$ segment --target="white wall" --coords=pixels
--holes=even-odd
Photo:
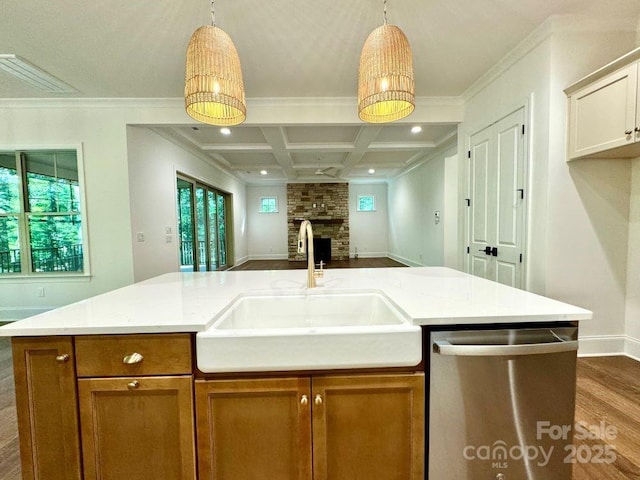
[[[213,165],[202,157],[197,156],[175,145],[147,128],[128,126],[127,131],[130,206],[131,218],[131,240],[133,248],[134,281],[140,281],[162,274],[179,270],[179,262],[177,234],[176,187],[176,176],[179,172],[232,195],[235,263],[240,263],[247,255],[246,185]],[[171,229],[172,243],[166,243],[166,227]],[[140,232],[144,233],[145,242],[138,242],[136,235]]]
[[[131,283],[133,279],[133,270],[131,244],[125,122],[123,112],[116,109],[106,109],[99,113],[89,108],[57,108],[44,105],[34,108],[28,105],[24,107],[0,107],[0,148],[31,148],[64,146],[82,144],[86,198],[85,208],[88,215],[88,235],[91,269],[91,277],[11,278],[4,277],[0,279],[0,308],[12,308],[16,309],[57,307]],[[45,288],[45,297],[38,297],[36,293],[40,287]]]
[[[626,310],[626,330],[627,340],[626,351],[640,360],[640,158],[632,160],[632,173],[630,203],[628,252],[627,275]]]
[[[548,295],[588,308],[594,312],[594,322],[584,322],[581,331],[583,353],[621,350],[619,336],[625,334],[625,304],[631,164],[628,160],[582,160],[566,163],[567,135],[567,100],[562,90],[572,83],[634,48],[635,32],[626,31],[598,31],[584,32],[563,30],[552,36],[550,119],[547,231],[546,282]]]
[[[368,184],[350,183],[349,188],[349,209],[350,257],[354,256],[356,249],[359,257],[386,257],[388,253],[388,234],[387,185],[383,183],[372,183]],[[357,200],[360,195],[373,195],[375,199],[375,212],[357,212]]]
[[[624,335],[624,317],[630,163],[619,161],[581,160],[566,164],[566,98],[563,91],[568,85],[631,49],[635,40],[635,32],[628,29],[606,31],[594,24],[579,27],[568,19],[549,19],[529,40],[530,44],[523,57],[507,66],[487,85],[477,91],[467,102],[461,137],[463,142],[475,131],[498,120],[521,105],[527,105],[530,131],[529,162],[530,173],[529,202],[529,239],[526,259],[528,289],[593,310],[595,321],[581,324],[582,351],[611,351],[616,341]]]
[[[287,198],[286,185],[272,186],[263,186],[247,185],[247,206],[248,259],[288,259],[287,238]],[[261,197],[274,196],[278,198],[278,213],[260,213],[259,210]]]
[[[456,208],[446,209],[445,199],[457,196],[457,178],[445,177],[446,170],[451,174],[451,168],[445,169],[445,158],[455,155],[455,148],[436,154],[420,165],[403,175],[391,181],[388,188],[389,218],[389,251],[391,257],[412,266],[441,266],[445,264],[445,224],[450,221],[457,225],[458,220]],[[435,223],[435,211],[440,211],[440,223]]]

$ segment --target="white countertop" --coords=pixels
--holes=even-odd
[[[0,336],[15,336],[199,332],[207,329],[220,311],[241,294],[305,292],[307,270],[280,270],[276,271],[243,271],[192,273],[170,273],[0,327]],[[417,268],[345,269],[327,269],[314,294],[324,291],[380,290],[411,318],[416,325],[451,325],[583,320],[593,318],[590,311],[463,273],[452,269],[437,267]]]

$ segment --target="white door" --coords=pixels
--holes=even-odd
[[[524,247],[525,198],[524,109],[520,109],[481,131],[471,137],[469,172],[470,183],[469,228],[469,269],[470,273],[518,288],[522,287],[522,271]]]

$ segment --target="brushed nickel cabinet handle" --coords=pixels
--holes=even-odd
[[[322,396],[319,394],[318,393],[315,397],[314,401],[315,405],[319,406],[322,405],[323,401]]]
[[[137,364],[142,362],[144,358],[140,353],[134,352],[134,353],[124,356],[122,362],[125,364]]]
[[[56,356],[56,361],[59,363],[64,363],[68,362],[70,358],[69,354],[63,354]]]
[[[137,389],[139,386],[139,382],[136,380],[132,381],[127,384],[128,389],[133,390],[133,389]]]
[[[306,395],[302,395],[300,401],[301,405],[307,405],[308,403],[308,396]]]

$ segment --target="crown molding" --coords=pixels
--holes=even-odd
[[[42,97],[38,98],[0,98],[0,107],[41,108],[45,107],[60,108],[159,108],[184,108],[184,99],[180,97],[160,98],[111,97],[106,98],[66,97]],[[357,97],[261,97],[259,98],[246,98],[247,107],[299,107],[334,106],[338,107],[353,106],[357,104]],[[415,98],[416,106],[459,106],[465,104],[461,96],[424,96]]]
[[[510,51],[466,90],[461,96],[464,103],[469,101],[534,49],[555,34],[564,33],[607,32],[613,31],[630,32],[638,31],[638,24],[635,18],[623,17],[602,18],[585,15],[553,15],[548,18],[515,47]]]

